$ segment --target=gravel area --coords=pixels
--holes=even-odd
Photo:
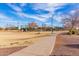
[[[56,39],[56,41],[54,49],[51,54],[50,56],[79,56],[79,35],[69,35],[59,34]]]

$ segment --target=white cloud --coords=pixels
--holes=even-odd
[[[44,15],[40,14],[42,15],[36,15],[39,17],[44,18],[48,18],[52,16],[49,12],[48,14],[42,14]]]
[[[23,7],[27,4],[25,3],[21,3],[20,6]]]
[[[12,19],[12,18],[5,15],[1,13],[0,14],[0,21],[5,22],[17,22]]]
[[[53,19],[59,22],[63,21],[62,20],[62,16],[58,15],[57,15],[53,17]]]
[[[66,4],[62,3],[61,4],[59,3],[60,4],[54,3],[42,3],[44,4],[39,3],[41,4],[36,4],[32,7],[36,10],[37,10],[41,9],[46,10],[50,12],[53,12],[57,9]]]
[[[0,14],[0,27],[6,27],[8,23],[10,27],[11,24],[12,26],[12,24],[17,26],[17,21],[14,21],[12,18],[5,15],[1,13]]]
[[[4,21],[9,20],[11,19],[5,15],[1,13],[0,14],[0,20],[6,20]]]
[[[77,10],[73,10],[69,12],[72,14],[76,12],[76,11]]]
[[[52,13],[54,16],[54,11],[59,8],[62,8],[60,7],[66,4],[61,3],[63,4],[50,3],[35,3],[37,4],[33,4],[32,8],[37,11],[38,10],[40,9],[49,11],[51,13],[46,14],[36,15],[30,15],[23,12],[22,13],[22,8],[19,7],[15,5],[9,4],[7,5],[9,6],[14,10],[18,12],[14,13],[15,14],[16,14],[22,18],[24,17],[28,18],[27,17],[31,18],[42,21],[42,22],[46,22],[44,21],[48,20],[48,18],[52,16]],[[61,20],[60,21],[61,17],[60,16],[56,16],[55,14],[54,19],[58,21],[59,23]],[[24,4],[21,4],[22,7],[26,5],[27,4],[22,3]]]
[[[21,8],[15,5],[9,4],[7,5],[10,7],[14,10],[18,12],[21,12],[23,10]]]
[[[18,11],[16,13],[14,12],[12,13],[16,14],[22,18],[24,17],[28,18],[26,17],[31,18],[41,21],[43,21],[44,22],[48,16],[48,14],[46,15],[38,15],[40,16],[36,15],[30,15],[23,12],[22,13],[22,8],[19,7],[15,5],[9,4],[7,5],[10,6],[13,10]],[[24,4],[20,4],[22,7],[26,5],[27,4],[22,3]]]
[[[11,22],[9,23],[13,22],[17,22],[18,21],[14,21],[12,18],[5,15],[1,13],[0,14],[0,21],[3,22]]]
[[[18,12],[20,13],[16,13],[21,17],[31,18],[41,21],[43,21],[43,22],[47,19],[43,17],[39,17],[35,15],[29,15],[24,13]]]
[[[45,3],[43,4],[35,4],[34,7],[35,10],[39,10],[40,9],[49,11],[49,13],[45,15],[39,15],[42,17],[48,18],[52,16],[53,14],[54,18],[53,16],[54,20],[58,20],[56,21],[60,22],[62,17],[58,15],[55,15],[55,10],[59,9],[60,8],[64,5],[67,5],[63,3],[60,4],[59,2],[59,4],[55,3]],[[39,7],[38,8],[38,6],[39,6]]]

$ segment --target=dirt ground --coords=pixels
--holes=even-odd
[[[54,49],[51,54],[50,56],[79,56],[79,35],[68,35],[60,34],[59,36],[58,34],[56,41]]]
[[[12,53],[20,50],[26,47],[27,46],[23,46],[19,47],[15,47],[5,48],[0,48],[0,56],[7,56]]]

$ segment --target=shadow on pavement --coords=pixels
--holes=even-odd
[[[72,48],[79,48],[79,44],[68,44],[64,45],[64,46]]]

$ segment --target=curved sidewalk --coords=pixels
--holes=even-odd
[[[52,34],[52,36],[44,37],[40,38],[41,40],[32,45],[21,50],[13,53],[8,56],[49,56],[51,53],[54,47],[55,42],[56,38],[56,34]]]

